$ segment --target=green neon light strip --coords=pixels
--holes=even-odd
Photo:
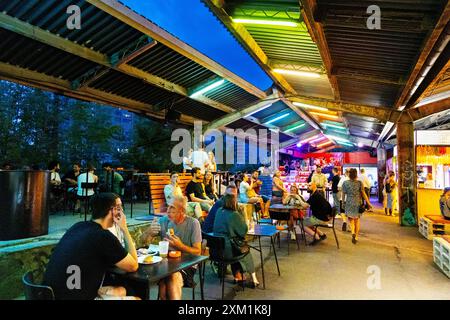
[[[193,98],[203,94],[216,88],[223,84],[225,81],[226,80],[222,79],[209,85],[197,91],[190,95],[191,98]]]

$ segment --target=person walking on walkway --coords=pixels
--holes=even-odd
[[[352,236],[352,243],[357,244],[360,227],[360,219],[361,215],[360,208],[362,204],[362,200],[365,199],[369,209],[372,207],[370,201],[364,191],[361,181],[357,180],[357,173],[356,169],[352,168],[349,172],[349,180],[344,182],[342,187],[342,191],[345,197],[345,214],[348,216],[351,228]]]
[[[338,192],[340,203],[340,207],[345,208],[345,201],[342,191],[342,186],[344,182],[349,180],[349,169],[346,169],[344,174],[343,177],[342,175],[338,184]],[[342,231],[346,232],[347,230],[352,231],[349,229],[347,229],[348,221],[346,214],[340,210],[339,212],[343,222],[342,225]]]

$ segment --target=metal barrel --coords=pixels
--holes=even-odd
[[[49,217],[48,210],[48,204],[50,188],[50,171],[35,171],[11,170],[9,171],[0,171],[0,240],[9,240],[20,239],[44,235],[48,234]]]

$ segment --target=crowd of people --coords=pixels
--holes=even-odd
[[[220,197],[215,188],[213,173],[205,168],[204,172],[199,166],[191,169],[192,178],[184,191],[180,188],[179,173],[173,171],[170,175],[170,183],[164,187],[164,194],[168,207],[166,216],[154,219],[141,237],[146,243],[150,243],[157,237],[168,241],[171,249],[200,256],[202,249],[202,232],[223,236],[226,240],[225,251],[225,259],[239,255],[231,239],[245,240],[249,229],[249,224],[239,204],[252,204],[260,217],[269,217],[269,209],[272,204],[280,203],[295,208],[290,211],[289,230],[293,230],[297,220],[302,219],[305,233],[313,237],[311,244],[314,245],[326,239],[326,235],[317,226],[327,224],[336,214],[342,217],[342,231],[351,231],[353,244],[358,244],[361,225],[361,214],[372,209],[367,176],[362,168],[359,175],[356,169],[347,169],[342,176],[336,166],[331,177],[332,205],[327,199],[324,194],[328,181],[319,167],[312,173],[308,187],[309,197],[305,200],[296,184],[292,184],[288,191],[281,179],[281,171],[275,171],[272,178],[272,195],[261,195],[262,183],[259,170],[242,174],[226,186],[224,194]],[[96,194],[93,198],[92,220],[78,223],[68,230],[61,240],[52,256],[44,278],[44,284],[51,285],[58,299],[135,299],[125,288],[108,284],[102,277],[108,267],[114,265],[125,271],[131,272],[137,269],[136,249],[129,235],[120,197],[114,185],[120,185],[121,178],[115,174],[107,177],[112,184],[110,192]],[[188,286],[193,283],[196,266],[173,274],[159,282],[159,298],[165,300],[181,299],[183,286]],[[99,181],[92,166],[88,166],[87,172],[82,173],[78,163],[61,179],[59,175],[59,163],[53,162],[50,167],[52,184],[56,185],[66,182],[68,187],[79,191],[81,181]],[[249,282],[251,287],[256,288],[259,284],[252,257],[248,255],[239,262],[230,266],[236,283]],[[73,264],[81,265],[87,272],[87,276],[83,278],[83,289],[75,294],[67,289],[64,285],[67,276],[65,267]],[[393,201],[393,192],[397,186],[394,172],[389,172],[384,184],[384,192],[386,196],[385,215],[392,215]],[[450,188],[441,197],[441,209],[450,218]],[[110,164],[104,164],[106,175],[113,173]],[[297,236],[291,232],[291,240]]]

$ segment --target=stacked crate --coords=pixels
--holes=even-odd
[[[441,237],[433,237],[433,258],[435,263],[436,263],[446,276],[450,278],[450,236],[445,236]]]
[[[426,239],[431,240],[435,237],[438,236],[438,237],[443,235],[450,234],[450,221],[444,219],[439,215],[426,215],[420,219],[419,224],[419,231]]]

